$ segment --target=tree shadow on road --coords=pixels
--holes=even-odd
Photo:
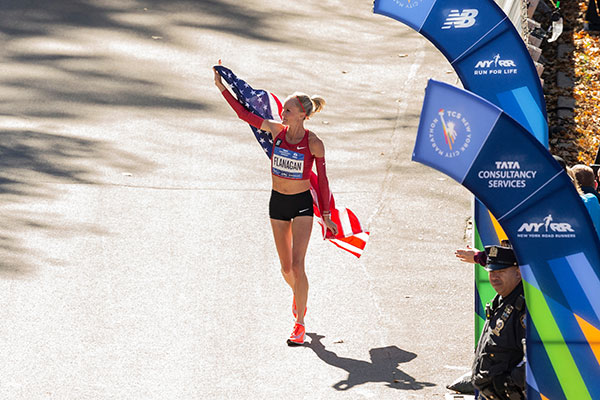
[[[48,35],[60,26],[91,28],[97,28],[134,34],[147,37],[160,36],[168,37],[167,33],[172,25],[193,27],[216,30],[244,37],[267,41],[277,41],[278,37],[269,34],[265,28],[272,24],[277,25],[271,14],[247,7],[241,2],[222,0],[147,0],[143,2],[132,1],[112,2],[100,2],[93,0],[56,0],[51,2],[40,0],[3,0],[0,5],[1,15],[0,33],[16,37]],[[145,16],[161,17],[146,23]],[[127,14],[143,18],[123,18]]]
[[[148,7],[158,12],[183,13],[194,17],[190,18],[177,17],[174,21],[177,25],[205,30],[211,30],[241,37],[245,39],[253,39],[265,42],[282,42],[281,34],[277,28],[277,18],[274,19],[272,14],[266,11],[260,11],[255,7],[251,8],[239,1],[209,0],[198,1],[194,0],[181,0],[165,2],[164,0],[145,0]],[[287,15],[286,11],[280,10],[278,18]]]
[[[94,235],[101,234],[97,227],[87,224],[63,226],[54,224],[59,215],[52,207],[52,201],[60,195],[57,184],[75,184],[94,185],[102,183],[97,174],[98,168],[119,171],[135,172],[149,168],[151,163],[128,153],[114,148],[111,144],[96,140],[73,137],[36,130],[0,130],[0,277],[16,278],[35,272],[35,266],[29,261],[36,260],[43,264],[49,263],[45,255],[36,253],[22,244],[22,237],[34,231],[39,231],[49,235],[60,236],[75,234],[80,235]],[[32,210],[29,206],[30,202],[37,204],[37,208]]]
[[[25,0],[7,0],[0,2],[0,37],[6,45],[0,60],[7,67],[0,80],[0,87],[6,95],[0,102],[0,114],[22,117],[37,117],[63,119],[87,118],[95,112],[84,106],[132,107],[149,110],[162,109],[201,111],[208,107],[195,92],[184,91],[186,76],[164,76],[173,73],[137,57],[147,52],[164,53],[164,60],[168,60],[172,52],[180,55],[197,45],[187,35],[178,36],[179,28],[208,29],[263,41],[278,41],[273,29],[267,27],[270,16],[224,0],[193,1],[189,0],[101,2],[90,0],[61,0],[57,1]]]
[[[387,383],[386,386],[394,389],[409,390],[418,390],[436,385],[432,383],[415,381],[415,379],[398,368],[398,364],[409,362],[417,357],[417,354],[400,349],[396,346],[389,346],[381,348],[374,348],[369,351],[371,359],[371,362],[343,357],[340,357],[332,351],[326,349],[321,340],[324,336],[313,333],[306,333],[313,340],[306,346],[312,349],[319,358],[328,364],[344,370],[348,372],[348,378],[333,385],[335,389],[341,391],[348,390],[356,386],[371,382],[382,382]]]
[[[5,68],[0,80],[0,88],[4,95],[0,102],[0,277],[20,277],[35,272],[36,264],[48,264],[47,255],[37,253],[26,245],[24,238],[30,235],[91,235],[99,233],[97,227],[86,225],[65,227],[51,203],[69,189],[65,185],[101,185],[107,172],[119,175],[119,171],[134,173],[155,167],[154,163],[121,150],[111,142],[81,137],[72,126],[92,129],[110,118],[112,112],[129,111],[152,119],[156,112],[187,111],[193,114],[208,107],[197,94],[182,89],[185,85],[176,68],[166,68],[160,63],[148,65],[136,57],[145,51],[164,51],[167,60],[171,51],[184,53],[191,45],[186,36],[169,37],[173,27],[186,26],[188,20],[214,21],[227,16],[233,3],[222,0],[202,2],[175,0],[167,2],[149,1],[98,2],[91,0],[60,0],[51,2],[36,0],[8,0],[0,2],[0,37],[5,45],[0,62]],[[261,24],[256,20],[267,16],[253,13],[240,6],[236,18],[246,19],[249,23],[234,33],[242,35],[249,33],[261,39]],[[30,203],[36,205],[36,210],[26,209]],[[44,211],[39,203],[48,205]]]

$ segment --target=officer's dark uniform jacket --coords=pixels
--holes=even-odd
[[[486,305],[487,319],[476,350],[475,359],[472,369],[472,383],[485,398],[493,400],[498,399],[524,399],[525,373],[523,340],[525,336],[525,302],[523,294],[523,286],[522,281],[509,295],[504,298],[499,295],[495,296],[491,304]]]

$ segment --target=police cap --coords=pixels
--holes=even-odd
[[[484,268],[488,271],[492,271],[499,270],[507,268],[514,266],[518,266],[518,263],[512,247],[502,246],[492,245],[494,246],[486,246],[485,250],[487,257],[487,264]]]

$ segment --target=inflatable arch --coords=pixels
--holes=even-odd
[[[532,59],[518,32],[500,7],[492,0],[374,0],[374,12],[393,18],[409,26],[424,36],[436,46],[452,65],[465,88],[498,106],[522,125],[545,146],[549,142],[545,101],[539,78]],[[474,200],[474,246],[482,250],[484,245],[497,244],[507,237],[494,217],[479,200]],[[477,341],[485,321],[484,305],[495,295],[486,273],[480,266],[475,268],[475,341]]]
[[[427,88],[412,159],[446,174],[461,184],[481,200],[498,219],[515,250],[522,274],[528,311],[527,320],[527,399],[600,399],[600,276],[600,242],[588,213],[569,177],[545,148],[514,119],[502,110],[479,96],[443,83],[431,80]]]

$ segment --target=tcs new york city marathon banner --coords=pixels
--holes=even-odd
[[[393,18],[409,26],[420,33],[433,43],[450,62],[465,88],[495,104],[520,123],[544,145],[548,144],[548,134],[545,102],[539,78],[533,62],[521,37],[501,8],[492,0],[374,0],[374,12]],[[485,245],[497,244],[507,236],[495,218],[479,200],[474,200],[474,246],[482,250]],[[480,267],[475,267],[475,339],[477,340],[485,322],[484,305],[493,298],[494,292],[488,280],[486,272]]]
[[[600,243],[587,210],[566,173],[553,159],[548,150],[507,113],[484,99],[469,92],[440,82],[430,81],[426,92],[413,159],[440,171],[455,179],[481,200],[497,218],[515,249],[523,278],[527,308],[527,399],[600,399]]]

